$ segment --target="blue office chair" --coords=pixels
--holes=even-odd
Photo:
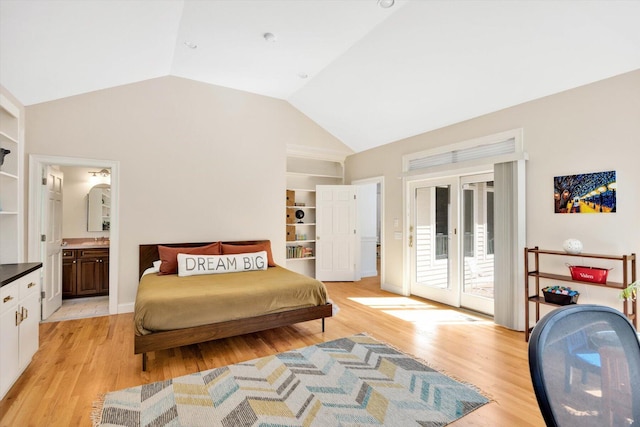
[[[622,426],[640,426],[640,342],[633,326],[622,313],[609,307],[578,304],[556,309],[542,318],[533,329],[529,343],[529,362],[534,391],[545,422],[549,427],[578,426],[583,427]],[[582,370],[582,381],[572,383],[570,371],[576,368]]]

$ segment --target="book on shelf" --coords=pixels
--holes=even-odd
[[[313,252],[313,248],[300,245],[296,246],[287,246],[287,258],[291,259],[292,258],[306,258],[314,256]]]

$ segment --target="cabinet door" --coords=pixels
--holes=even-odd
[[[16,318],[17,304],[16,306],[3,312],[0,316],[0,339],[2,343],[0,346],[0,399],[4,396],[17,377],[19,372],[19,329],[16,323]]]
[[[108,296],[109,290],[109,259],[110,258],[106,257],[101,259],[101,278],[99,290],[101,294],[107,294]]]
[[[38,349],[39,345],[39,331],[40,309],[40,301],[38,292],[33,292],[21,302],[20,309],[23,319],[19,327],[19,368],[22,372],[27,366]]]
[[[76,283],[77,267],[77,263],[75,259],[63,259],[62,268],[62,286],[63,298],[75,296],[76,292]]]
[[[83,295],[87,296],[99,293],[101,275],[101,269],[102,263],[100,263],[100,258],[81,258],[77,260],[77,264],[76,295]]]

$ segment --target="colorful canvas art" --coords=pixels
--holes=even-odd
[[[616,212],[616,171],[601,172],[562,176],[554,177],[554,205],[555,213],[612,213]]]

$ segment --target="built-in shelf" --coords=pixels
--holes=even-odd
[[[14,142],[12,143],[18,144],[18,140],[13,137],[2,131],[0,131],[0,140],[4,140]]]
[[[23,230],[22,208],[23,202],[22,161],[23,157],[22,126],[21,108],[3,94],[0,94],[0,147],[11,152],[4,157],[0,170],[0,264],[11,264],[23,262],[22,250]]]
[[[295,172],[287,172],[287,175],[290,176],[310,177],[323,178],[338,179],[342,179],[342,175],[332,174],[313,173]]]
[[[11,179],[18,180],[18,176],[14,174],[9,173],[4,171],[0,171],[0,176],[5,177]]]

